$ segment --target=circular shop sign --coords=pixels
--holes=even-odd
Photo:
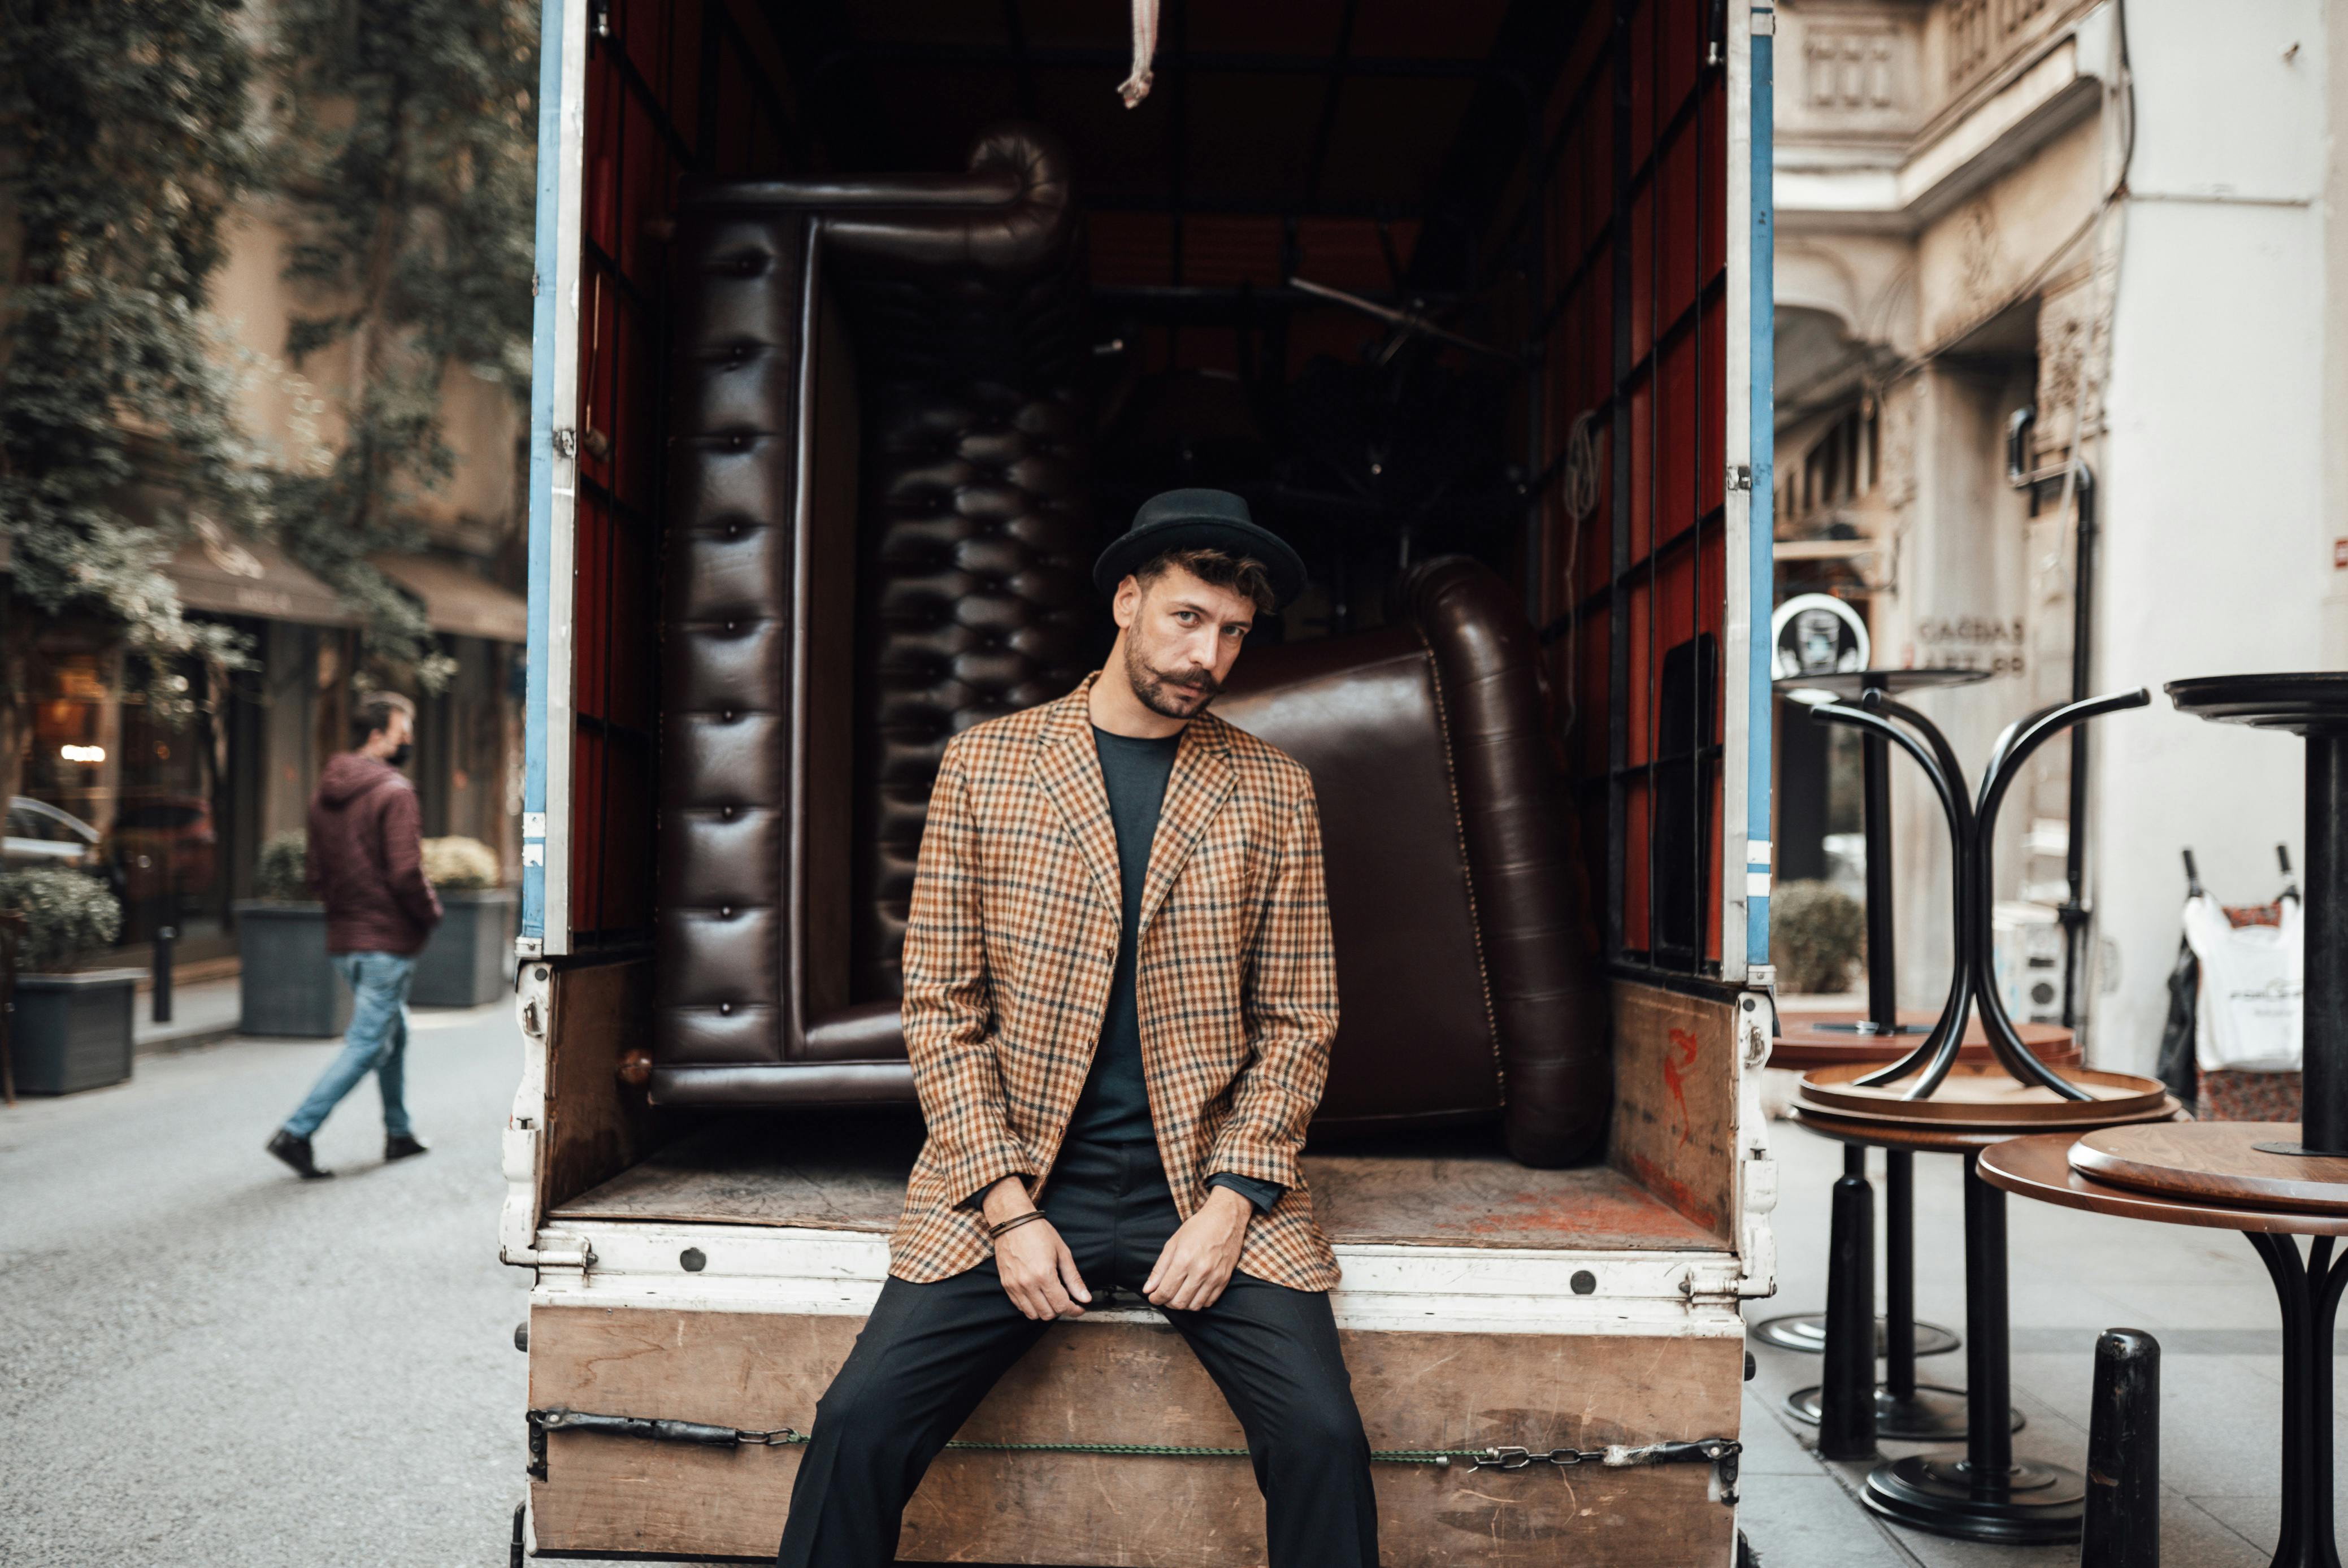
[[[1780,679],[1803,676],[1861,670],[1869,667],[1869,639],[1861,617],[1844,601],[1824,593],[1805,593],[1789,599],[1776,608],[1772,620],[1774,653],[1773,677]]]

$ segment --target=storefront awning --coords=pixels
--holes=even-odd
[[[436,631],[520,645],[527,641],[527,606],[524,599],[450,562],[429,557],[385,554],[370,557],[371,562],[387,576],[422,600],[429,624]]]
[[[235,538],[216,528],[207,528],[180,546],[165,568],[188,609],[333,627],[353,626],[356,621],[332,589],[269,542]]]

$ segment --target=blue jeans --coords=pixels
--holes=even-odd
[[[286,1132],[307,1139],[322,1125],[336,1104],[372,1069],[380,1087],[386,1137],[406,1137],[411,1130],[404,1099],[404,1059],[408,1030],[407,1001],[417,961],[413,956],[369,951],[332,955],[331,961],[352,989],[355,1003],[344,1049],[318,1080],[304,1103],[284,1125]]]

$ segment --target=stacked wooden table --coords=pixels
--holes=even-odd
[[[1851,727],[1906,752],[1932,783],[1954,847],[1952,925],[1956,949],[1947,1000],[1934,1026],[1912,1050],[1887,1067],[1862,1063],[1819,1068],[1805,1077],[1793,1113],[1800,1123],[1858,1150],[1875,1145],[1903,1158],[1919,1151],[1956,1154],[1964,1160],[1968,1385],[1962,1455],[1918,1455],[1876,1468],[1863,1495],[1869,1509],[1907,1525],[1957,1537],[2013,1543],[2055,1542],[2077,1537],[2085,1491],[2081,1476],[2059,1467],[2016,1463],[2013,1457],[2003,1193],[1979,1177],[1981,1150],[2020,1134],[2168,1120],[2182,1113],[2157,1080],[2054,1066],[2039,1057],[2006,1011],[1993,972],[1993,840],[2000,807],[2032,751],[2074,724],[2150,702],[2143,690],[2051,707],[2014,723],[1998,739],[1973,799],[1953,751],[1936,727],[1879,689],[1867,688],[1856,702],[1818,707],[1814,717]],[[1819,1452],[1829,1459],[1862,1458],[1875,1449],[1874,1402],[1857,1392],[1872,1375],[1871,1336],[1857,1320],[1868,1308],[1869,1253],[1837,1243],[1830,1266],[1826,1379],[1821,1386]],[[1965,1062],[1962,1047],[1976,1004],[1992,1062]],[[1865,1188],[1863,1173],[1849,1169],[1838,1187],[1838,1219]]]
[[[2333,1514],[2333,1334],[2343,1287],[2348,1287],[2348,1256],[2333,1261],[2334,1239],[2348,1234],[2348,1158],[2279,1154],[2265,1145],[2300,1142],[2300,1123],[2212,1123],[2116,1127],[2078,1139],[2068,1133],[2040,1134],[2003,1142],[1979,1157],[1979,1177],[2004,1191],[2089,1212],[2165,1223],[2230,1229],[2241,1232],[2264,1262],[2280,1299],[2282,1325],[2281,1525],[2272,1568],[2340,1568]],[[2294,1237],[2313,1238],[2303,1262]]]
[[[2179,710],[2208,718],[2288,731],[2306,738],[2307,952],[2301,1122],[2116,1126],[2085,1135],[2045,1130],[2001,1144],[1978,1157],[1978,1175],[1999,1190],[2071,1208],[2157,1222],[2236,1230],[2256,1249],[2277,1292],[2282,1322],[2281,1518],[2272,1568],[2341,1568],[2334,1515],[2333,1328],[2348,1278],[2348,1258],[2333,1259],[2335,1239],[2348,1234],[2348,674],[2326,673],[2206,677],[2172,683],[2167,688]],[[2312,1238],[2304,1258],[2294,1237]]]
[[[1769,1066],[1797,1070],[1857,1064],[1887,1067],[1931,1033],[1940,1015],[1897,1007],[1890,742],[1879,733],[1866,733],[1861,745],[1868,1007],[1855,1010],[1782,1016],[1772,1044]],[[1963,1403],[1961,1392],[1918,1382],[1916,1358],[1954,1351],[1962,1341],[1948,1328],[1914,1318],[1912,1151],[1887,1150],[1885,1209],[1886,1307],[1876,1331],[1878,1350],[1887,1363],[1885,1379],[1876,1384],[1870,1357],[1864,1378],[1875,1405],[1874,1429],[1890,1436],[1937,1441],[1962,1437]],[[1952,668],[1836,670],[1779,678],[1775,689],[1808,703],[1822,696],[1849,701],[1973,684],[1988,678],[1989,672]],[[1780,1348],[1818,1355],[1826,1350],[1826,1314],[1815,1311],[1776,1315],[1754,1326],[1754,1339]],[[1787,1408],[1798,1419],[1818,1425],[1826,1398],[1823,1384],[1795,1390]],[[1847,1155],[1844,1180],[1865,1181],[1863,1150],[1854,1146]],[[1987,1037],[1976,1027],[1966,1036],[1962,1048],[1975,1058],[1987,1056]],[[1841,1239],[1871,1247],[1871,1210],[1869,1237]]]
[[[1955,1352],[1962,1344],[1956,1332],[1914,1315],[1913,1149],[1886,1148],[1884,1315],[1879,1323],[1877,1354],[1886,1363],[1883,1379],[1875,1386],[1875,1435],[1901,1440],[1957,1441],[1964,1438],[1968,1409],[1962,1391],[1919,1380],[1918,1358]],[[1862,1015],[1849,1010],[1784,1016],[1767,1065],[1794,1071],[1855,1067],[1872,1070],[1895,1061],[1911,1043],[1854,1028]],[[1820,1311],[1772,1316],[1754,1327],[1754,1338],[1780,1348],[1820,1355],[1826,1347],[1826,1313]],[[2071,1031],[2054,1025],[2024,1024],[2015,1026],[2033,1054],[2054,1067],[2076,1063],[2080,1057]],[[1820,1423],[1825,1398],[1823,1383],[1797,1388],[1786,1400],[1788,1412],[1811,1426]],[[1976,1018],[1962,1041],[1958,1060],[1966,1067],[1994,1062],[1985,1031]],[[1920,1038],[1929,1033],[1934,1016],[1921,1009],[1901,1009],[1902,1034]],[[1849,1143],[1847,1172],[1863,1157],[1864,1143]]]
[[[2042,1083],[2027,1083],[2003,1064],[1958,1064],[1928,1099],[1903,1099],[1907,1085],[1862,1085],[1863,1068],[1832,1068],[1807,1076],[1793,1114],[1803,1125],[1849,1144],[1958,1155],[1965,1161],[1964,1212],[1967,1385],[1964,1452],[1918,1455],[1879,1466],[1869,1477],[1863,1499],[1870,1509],[1898,1522],[1947,1535],[2012,1543],[2058,1542],[2076,1538],[2085,1500],[2084,1478],[2066,1468],[2016,1461],[2013,1455],[2006,1233],[2003,1191],[1983,1180],[1982,1151],[2024,1133],[2052,1130],[2066,1142],[2082,1131],[2113,1126],[2165,1125],[2181,1113],[2157,1080],[2069,1067],[2059,1076],[2086,1098],[2071,1100]]]

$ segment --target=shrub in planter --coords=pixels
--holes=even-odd
[[[274,835],[263,845],[255,871],[255,898],[235,903],[241,960],[241,1034],[321,1038],[340,1034],[347,1027],[353,1005],[350,993],[326,955],[324,905],[311,900],[306,883],[306,836],[299,830]]]
[[[503,869],[495,852],[475,839],[456,836],[422,841],[422,865],[443,902],[444,918],[419,955],[410,997],[418,1006],[471,1006],[492,1001],[510,988],[518,898],[515,891],[504,885]]]
[[[1790,994],[1836,994],[1847,989],[1852,967],[1864,955],[1865,917],[1860,903],[1825,882],[1798,880],[1779,883],[1771,896],[1769,913],[1771,957],[1777,969],[1780,989]]]
[[[135,988],[141,971],[128,968],[66,973],[72,965],[111,944],[121,930],[120,906],[109,888],[82,872],[57,868],[34,868],[0,874],[0,906],[23,915],[26,928],[20,944],[10,1043],[15,1088],[27,1094],[59,1094],[122,1082],[131,1074]]]
[[[257,860],[254,890],[256,900],[276,903],[310,903],[306,861],[306,832],[296,829],[273,835],[263,843]]]
[[[494,851],[479,841],[463,835],[423,840],[420,846],[423,867],[428,880],[439,892],[491,890],[503,887],[502,868]]]

